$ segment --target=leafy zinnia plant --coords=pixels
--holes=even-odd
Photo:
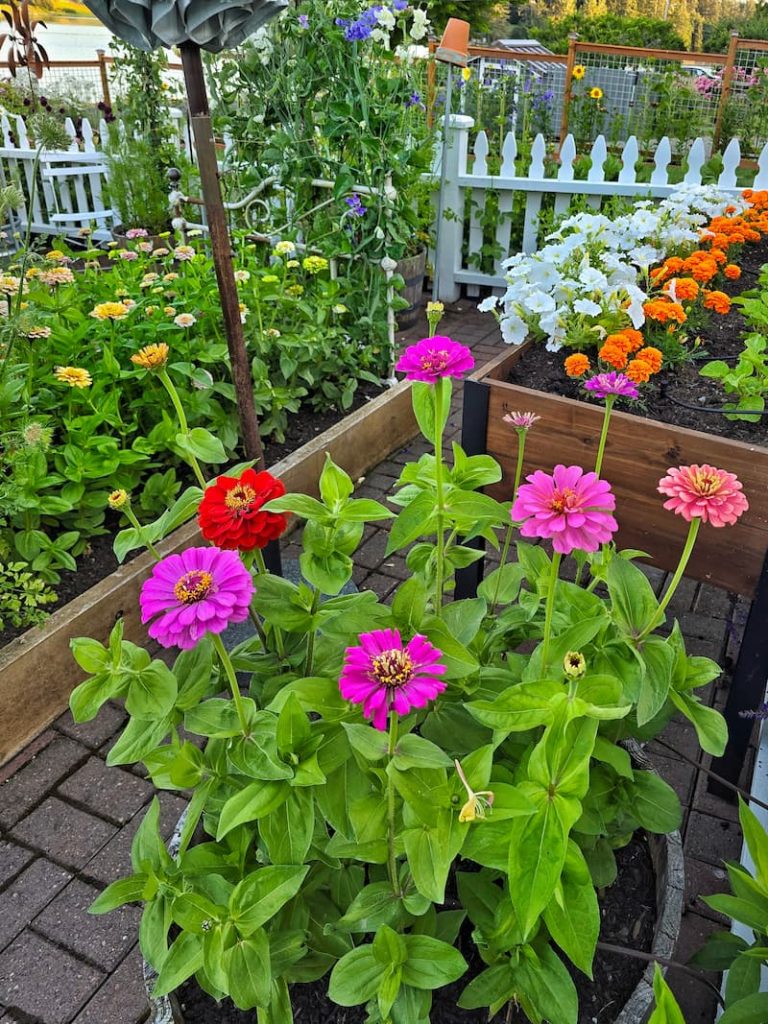
[[[290,1024],[292,986],[327,980],[330,997],[343,1006],[365,1004],[370,1024],[426,1024],[435,990],[464,978],[459,1007],[497,1010],[516,1002],[533,1022],[576,1024],[578,995],[567,962],[590,977],[600,925],[597,891],[617,878],[615,853],[638,828],[661,834],[677,828],[681,814],[676,794],[655,773],[634,766],[625,741],[651,739],[678,710],[692,721],[705,751],[723,751],[727,730],[719,713],[699,702],[695,690],[720,674],[715,662],[687,655],[678,624],[665,636],[657,634],[701,523],[719,527],[736,521],[748,505],[733,475],[705,466],[671,470],[659,489],[693,528],[672,583],[660,603],[642,571],[616,545],[615,495],[593,468],[563,465],[522,478],[522,450],[528,430],[546,428],[524,411],[509,415],[521,451],[510,505],[481,493],[502,475],[492,457],[468,455],[456,444],[450,465],[441,453],[452,382],[473,367],[467,348],[438,335],[408,349],[399,366],[413,382],[415,415],[434,450],[404,467],[392,500],[398,515],[374,500],[355,498],[351,479],[328,457],[317,497],[285,493],[280,481],[244,466],[184,494],[150,532],[153,544],[195,509],[205,538],[219,546],[197,547],[159,561],[141,593],[142,616],[159,642],[183,648],[171,668],[125,640],[119,623],[106,646],[86,638],[73,641],[74,655],[89,677],[71,696],[75,719],[89,721],[106,700],[123,699],[130,718],[108,759],[112,765],[142,762],[158,789],[191,790],[177,853],[168,853],[158,831],[158,803],[153,803],[133,843],[133,874],[109,886],[92,908],[99,913],[136,900],[144,904],[140,936],[143,954],[158,976],[153,991],[162,996],[193,977],[206,992],[257,1012],[259,1024]],[[386,606],[372,592],[344,593],[367,522],[392,518],[388,552],[404,551],[410,574]],[[267,573],[260,549],[284,530],[288,513],[304,521],[299,584]],[[498,548],[504,535],[502,559],[472,599],[450,600],[456,571],[479,558],[478,538]],[[232,648],[224,628],[251,616],[254,636]],[[200,469],[206,449],[182,429],[180,446]],[[568,582],[558,572],[566,554],[576,559],[583,582]],[[517,532],[516,561],[507,558]]]

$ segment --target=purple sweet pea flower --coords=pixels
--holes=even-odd
[[[308,15],[304,14],[300,14],[297,19],[300,27],[303,29],[309,29],[309,19]]]
[[[350,214],[357,217],[363,217],[367,211],[367,207],[364,206],[360,197],[356,192],[353,195],[346,198],[344,202],[348,205]]]

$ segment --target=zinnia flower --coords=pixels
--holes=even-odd
[[[664,508],[675,512],[688,522],[698,517],[716,527],[735,524],[738,519],[750,506],[742,491],[742,484],[734,474],[706,465],[694,465],[668,469],[668,476],[660,480],[658,487],[659,492],[670,497],[664,504]]]
[[[193,648],[201,637],[208,633],[219,634],[231,623],[242,622],[247,618],[254,587],[250,572],[244,566],[235,552],[220,550],[214,547],[188,548],[180,554],[170,555],[155,565],[151,577],[143,584],[140,597],[142,623],[155,619],[149,627],[148,633],[164,647]]]
[[[174,317],[174,323],[178,326],[184,328],[192,327],[196,322],[196,318],[191,313],[181,313]]]
[[[129,493],[124,489],[117,489],[110,493],[108,497],[107,502],[110,508],[116,511],[120,510],[130,503]]]
[[[55,368],[54,375],[59,382],[64,383],[73,388],[84,389],[92,385],[92,378],[89,372],[82,368],[67,366],[60,366]]]
[[[407,348],[400,358],[395,369],[406,374],[406,379],[434,384],[440,378],[445,377],[460,378],[467,372],[474,368],[474,359],[470,350],[465,346],[445,336],[436,335],[432,338],[421,340]]]
[[[609,395],[636,399],[639,395],[636,384],[624,374],[612,371],[595,375],[584,383],[585,389],[591,392],[599,399],[604,399]]]
[[[527,483],[521,485],[510,515],[514,521],[523,521],[520,533],[526,537],[540,537],[552,540],[555,551],[565,555],[576,549],[588,552],[597,550],[602,543],[607,543],[618,528],[616,521],[610,513],[615,509],[615,498],[608,483],[598,478],[594,472],[585,473],[581,467],[557,465],[551,476],[540,470],[526,478]]]
[[[52,333],[52,329],[47,326],[32,326],[24,332],[26,337],[31,340],[50,337]]]
[[[583,376],[590,368],[590,360],[584,353],[576,353],[565,358],[564,365],[566,375],[572,378],[577,378]]]
[[[143,369],[150,370],[155,370],[163,367],[167,364],[169,353],[169,346],[165,343],[154,343],[144,347],[130,357],[132,362],[137,366]]]
[[[147,238],[149,233],[146,229],[142,228],[131,228],[126,231],[126,238],[131,240],[136,239],[143,238]]]
[[[102,321],[107,320],[118,321],[126,318],[130,309],[124,302],[106,302],[96,305],[89,315],[92,317]]]
[[[189,261],[193,259],[195,255],[195,250],[192,246],[184,245],[179,245],[173,250],[173,254],[176,259],[180,261]]]
[[[305,270],[311,274],[316,274],[328,268],[329,263],[327,259],[320,256],[312,255],[307,257],[302,261],[302,265]]]
[[[513,411],[503,416],[503,421],[519,430],[529,430],[541,417],[529,411],[523,412]]]
[[[386,729],[388,712],[393,711],[401,716],[408,714],[412,708],[423,707],[445,690],[446,685],[439,677],[445,673],[447,667],[439,661],[443,653],[433,646],[426,637],[418,634],[404,646],[399,631],[395,629],[384,629],[361,634],[359,646],[347,648],[339,684],[342,697],[346,700],[363,705],[363,715],[373,722],[374,727],[382,731]]]
[[[199,507],[198,518],[203,536],[222,549],[250,550],[263,547],[280,536],[286,529],[287,521],[285,514],[263,511],[262,505],[285,494],[285,485],[266,471],[258,472],[249,467],[240,477],[219,476],[215,482],[207,487]]]

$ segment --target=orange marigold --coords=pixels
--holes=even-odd
[[[721,291],[714,290],[705,292],[704,307],[720,314],[726,314],[730,311],[731,305],[731,300],[729,296]]]
[[[575,353],[565,359],[564,364],[565,372],[569,377],[576,378],[583,376],[590,368],[590,360],[584,353]]]
[[[637,354],[636,359],[632,362],[641,361],[647,364],[652,374],[658,373],[661,368],[663,360],[662,352],[657,348],[649,346],[640,350]]]
[[[671,293],[673,288],[677,302],[681,300],[688,301],[695,300],[699,292],[699,286],[693,278],[689,277],[673,278],[667,293]]]
[[[643,333],[632,328],[624,328],[621,333],[626,337],[630,344],[628,351],[630,352],[634,352],[643,346],[644,342]]]
[[[608,363],[617,370],[623,370],[627,363],[627,349],[622,345],[606,341],[601,348],[598,353],[599,358],[603,361]]]
[[[686,319],[686,314],[682,306],[678,303],[670,301],[666,299],[654,299],[645,303],[643,307],[647,318],[662,323],[666,323],[669,321],[675,321],[682,324]]]
[[[727,257],[725,253],[721,249],[715,248],[711,248],[711,254],[712,258],[720,265],[727,263]]]
[[[716,261],[710,254],[699,251],[697,251],[684,261],[684,265],[683,269],[698,282],[705,283],[712,279],[717,273],[718,269],[718,265]]]
[[[723,272],[726,278],[733,280],[740,278],[741,274],[741,269],[737,264],[729,263],[724,268]]]
[[[629,363],[624,372],[626,376],[636,384],[642,384],[647,382],[652,374],[651,368],[647,362],[636,357]]]

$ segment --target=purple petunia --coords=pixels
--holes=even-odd
[[[446,689],[446,684],[440,678],[446,671],[446,666],[441,663],[442,652],[433,646],[425,636],[417,634],[404,647],[400,632],[394,628],[360,634],[358,646],[347,648],[339,686],[342,697],[350,702],[362,704],[364,716],[372,721],[375,728],[381,731],[386,730],[388,713],[393,712],[401,716],[408,714],[412,708],[422,708]]]
[[[168,556],[154,566],[151,577],[143,584],[140,596],[141,618],[144,624],[154,619],[147,632],[164,647],[193,648],[206,633],[222,633],[230,623],[243,621],[248,617],[250,604],[254,591],[253,579],[236,551],[222,550],[215,547],[198,547]]]
[[[637,385],[627,376],[616,371],[595,374],[594,376],[583,383],[585,390],[592,392],[598,399],[606,399],[609,395],[635,399],[639,397],[639,391]]]
[[[446,336],[437,336],[423,339],[407,348],[400,358],[396,366],[397,371],[405,373],[407,379],[434,384],[440,378],[446,377],[459,378],[474,368],[474,359],[470,349]]]

